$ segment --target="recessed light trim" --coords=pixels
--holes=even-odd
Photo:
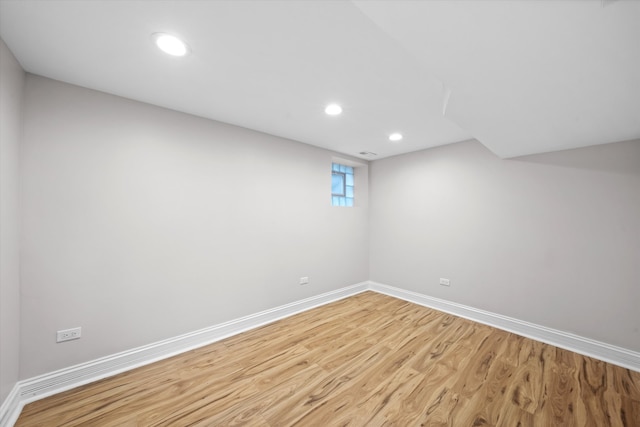
[[[186,55],[190,52],[188,45],[177,37],[169,34],[163,33],[155,33],[151,36],[154,40],[157,47],[164,52],[172,56],[182,57]]]
[[[397,133],[397,132],[389,135],[389,140],[393,142],[397,142],[402,140],[403,139],[403,135],[401,133]]]
[[[325,111],[326,114],[332,116],[340,115],[342,112],[342,107],[335,103],[333,103],[326,106]]]

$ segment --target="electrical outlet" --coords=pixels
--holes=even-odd
[[[75,328],[64,330],[57,331],[56,340],[57,343],[61,342],[78,339],[81,337],[81,327],[76,327],[78,328]]]
[[[450,280],[446,278],[440,278],[440,285],[445,286],[450,286]]]
[[[309,277],[301,277],[299,281],[300,286],[301,285],[305,285],[309,283]]]

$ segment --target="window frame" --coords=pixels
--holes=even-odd
[[[353,207],[355,203],[355,168],[332,160],[331,172],[332,176],[331,189],[331,202],[332,206],[349,207]],[[333,176],[338,175],[342,176],[342,186],[343,194],[333,193]],[[351,185],[349,185],[349,181],[351,181]]]
[[[346,197],[346,173],[332,170],[332,177],[333,179],[333,176],[341,176],[342,186],[342,192],[340,193],[334,193],[333,190],[334,184],[332,179],[332,183],[332,196],[342,197]]]

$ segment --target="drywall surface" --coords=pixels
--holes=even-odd
[[[26,378],[188,332],[366,280],[368,276],[368,180],[366,164],[357,170],[356,208],[330,207],[331,163],[335,153],[288,140],[176,112],[28,74],[23,159],[22,355],[21,378]],[[82,326],[82,339],[55,344],[56,330]],[[310,277],[309,285],[299,286],[302,275]]]
[[[17,381],[19,373],[20,295],[19,233],[19,150],[22,133],[22,113],[25,73],[4,42],[0,39],[0,247],[0,402],[4,401]]]
[[[502,161],[475,140],[374,161],[370,166],[370,274],[371,280],[520,319],[640,352],[640,193],[640,141],[631,141]],[[439,286],[439,278],[450,278],[450,287]]]

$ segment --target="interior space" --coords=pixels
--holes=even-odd
[[[619,0],[555,1],[258,1],[76,1],[0,0],[0,425],[372,425],[594,425],[640,426],[640,2]],[[82,418],[79,389],[107,396],[116,386],[132,392],[102,418]],[[164,406],[140,398],[139,409],[116,409],[142,395],[167,399]],[[136,384],[161,384],[151,391]],[[197,409],[193,400],[210,399]]]

